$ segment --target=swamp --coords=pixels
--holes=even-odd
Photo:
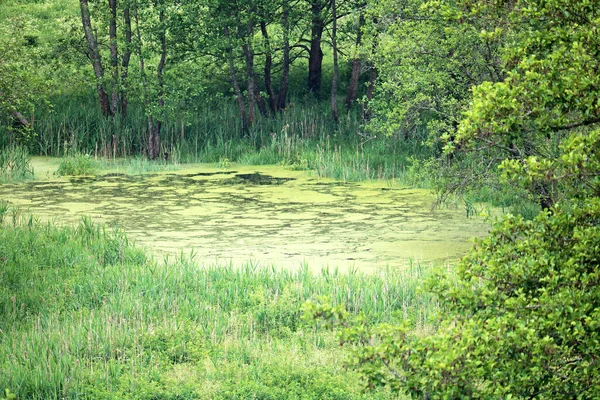
[[[0,196],[11,204],[44,219],[63,223],[77,223],[85,215],[96,221],[121,228],[140,246],[163,255],[193,254],[204,262],[231,263],[239,266],[251,260],[259,265],[298,268],[305,263],[317,271],[324,266],[346,271],[354,268],[363,272],[388,267],[402,267],[411,262],[439,262],[460,257],[467,251],[473,237],[486,235],[492,225],[483,218],[466,216],[464,207],[434,207],[435,199],[427,190],[391,186],[385,182],[342,182],[276,166],[239,166],[224,168],[212,165],[186,165],[172,171],[132,175],[122,172],[108,172],[94,176],[56,177],[57,165],[52,166],[52,160],[32,159],[32,166],[41,180],[0,185]]]
[[[600,105],[600,0],[497,0],[0,0],[0,400],[43,399],[235,400],[462,399],[600,399]]]

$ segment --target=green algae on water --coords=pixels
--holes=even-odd
[[[205,165],[190,165],[178,171],[137,175],[110,173],[102,176],[61,178],[48,174],[42,180],[0,186],[0,197],[15,205],[23,206],[41,217],[66,223],[78,221],[82,215],[123,228],[139,244],[160,253],[176,255],[193,251],[201,262],[227,261],[237,265],[252,260],[262,264],[296,268],[306,263],[315,268],[324,266],[365,270],[389,266],[404,266],[411,260],[436,261],[458,258],[469,249],[471,237],[486,235],[490,224],[477,218],[468,218],[459,210],[440,209],[432,211],[433,197],[427,190],[392,188],[382,182],[348,184],[327,179],[318,179],[303,171],[291,171],[279,166],[238,166],[225,170]],[[43,166],[53,165],[51,160],[42,159]]]

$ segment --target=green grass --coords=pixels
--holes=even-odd
[[[346,113],[336,125],[330,117],[329,102],[298,98],[290,102],[288,109],[273,117],[259,117],[251,129],[243,132],[235,104],[221,100],[194,113],[187,113],[185,117],[173,115],[162,125],[161,154],[169,153],[169,163],[183,163],[196,162],[219,163],[222,159],[245,164],[282,164],[294,169],[313,169],[320,175],[345,180],[396,179],[404,177],[411,166],[410,159],[429,155],[429,150],[419,144],[367,136],[363,131],[363,120],[357,109]],[[127,121],[107,119],[100,115],[95,98],[84,98],[78,99],[54,99],[53,112],[39,112],[36,123],[37,138],[32,150],[36,154],[63,156],[67,154],[86,153],[97,158],[136,158],[144,155],[146,121],[141,109],[132,103]]]
[[[24,147],[18,146],[8,147],[0,150],[0,183],[7,182],[23,181],[34,177],[34,171],[30,164],[30,160],[28,152]]]
[[[58,168],[56,173],[60,176],[71,175],[93,175],[97,168],[97,163],[87,154],[76,154],[74,155],[69,155],[63,158]]]
[[[123,232],[95,224],[86,217],[75,228],[40,222],[35,218],[4,207],[4,221],[0,228],[0,371],[0,388],[8,388],[22,398],[49,399],[55,398],[228,399],[329,399],[392,398],[384,391],[363,395],[357,375],[342,368],[343,353],[333,334],[306,324],[301,318],[301,305],[308,299],[327,295],[337,304],[344,303],[352,314],[363,313],[373,322],[396,322],[407,318],[417,327],[427,325],[430,314],[438,309],[437,300],[416,290],[427,269],[417,264],[403,271],[387,270],[375,275],[330,271],[314,274],[307,268],[291,271],[259,267],[249,264],[242,268],[220,265],[201,267],[191,258],[182,256],[171,262],[159,263],[135,248]]]

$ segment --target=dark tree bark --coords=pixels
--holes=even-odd
[[[230,77],[233,86],[237,104],[240,115],[243,130],[247,129],[247,117],[244,99],[242,94],[240,88],[235,68],[233,49],[232,43],[228,26],[225,26],[224,31],[225,36],[228,42],[228,45],[226,50],[228,57],[228,62]]]
[[[254,70],[254,54],[251,43],[254,30],[251,22],[248,22],[248,34],[246,39],[247,41],[243,44],[242,48],[246,61],[246,70],[248,82],[247,92],[248,110],[248,125],[252,126],[255,120],[256,91],[256,86]]]
[[[352,69],[350,82],[345,102],[348,110],[349,111],[356,100],[357,96],[359,81],[360,74],[361,62],[358,52],[361,44],[362,36],[362,28],[365,21],[364,15],[361,11],[359,18],[359,24],[357,33],[356,44],[356,53],[352,61]]]
[[[109,21],[109,39],[110,61],[111,71],[112,69],[111,112],[114,116],[118,111],[119,91],[119,72],[118,59],[117,36],[117,0],[108,0],[110,16]]]
[[[24,128],[29,128],[30,124],[28,120],[19,112],[14,109],[10,109],[10,112],[14,119]]]
[[[260,23],[260,27],[261,31],[265,44],[265,58],[264,75],[265,89],[267,93],[269,100],[269,108],[273,114],[276,112],[277,105],[277,101],[275,95],[272,85],[271,73],[272,63],[272,53],[269,36],[267,29],[266,23],[263,19]]]
[[[163,5],[160,5],[159,16],[160,32],[159,37],[161,46],[160,59],[157,68],[158,98],[157,100],[159,112],[159,117],[155,118],[153,129],[150,133],[148,150],[149,152],[149,158],[154,160],[159,156],[160,150],[160,139],[162,123],[164,116],[164,78],[163,74],[166,61],[167,51],[165,17]]]
[[[92,29],[88,1],[86,0],[80,0],[80,7],[83,27],[85,35],[88,50],[87,54],[92,63],[96,79],[97,92],[99,97],[102,114],[106,116],[112,116],[113,114],[111,110],[109,98],[103,82],[104,78],[104,73],[101,56],[98,49],[97,41],[93,34]]]
[[[290,63],[289,25],[289,3],[285,0],[283,5],[282,22],[284,32],[283,55],[283,64],[280,88],[277,100],[277,108],[280,112],[286,108],[287,91],[289,79]]]
[[[325,8],[322,0],[311,0],[311,14],[312,18],[311,23],[311,33],[309,59],[308,90],[318,95],[320,93],[322,77],[322,67],[323,53],[321,48],[322,36],[325,26],[324,16],[321,14]]]
[[[332,37],[333,59],[333,75],[332,80],[331,99],[331,103],[332,117],[336,124],[339,120],[337,104],[337,96],[338,74],[338,63],[337,40],[337,15],[336,0],[331,0],[332,14],[333,21],[332,22]]]
[[[269,111],[268,111],[264,100],[261,94],[261,92],[257,84],[255,86],[255,97],[256,101],[260,114],[264,117],[268,117],[269,115]]]
[[[369,61],[369,81],[366,94],[366,102],[362,104],[363,110],[362,108],[363,119],[366,120],[370,119],[371,115],[368,107],[370,102],[373,98],[377,77],[377,70],[375,65],[373,61]],[[379,38],[375,37],[372,44],[371,57],[375,54],[378,43],[378,39]]]
[[[129,5],[127,5],[123,11],[125,35],[125,49],[122,61],[121,83],[120,98],[120,111],[122,118],[126,119],[127,115],[128,101],[127,97],[128,81],[128,69],[132,52],[132,29]]]

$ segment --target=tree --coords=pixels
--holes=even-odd
[[[0,29],[0,121],[6,121],[11,131],[10,140],[28,143],[35,133],[32,126],[33,122],[29,116],[33,112],[35,102],[42,103],[48,89],[48,85],[45,78],[45,65],[44,61],[45,51],[33,29],[24,19],[16,18],[7,21]]]
[[[586,129],[597,127],[600,120],[600,76],[596,71],[600,70],[600,38],[597,32],[600,4],[588,1],[567,3],[556,0],[541,3],[536,0],[522,0],[516,3],[506,19],[515,29],[513,34],[519,45],[506,48],[504,54],[505,66],[508,71],[503,81],[494,83],[486,82],[474,89],[472,103],[454,137],[445,136],[447,150],[456,154],[467,154],[477,150],[483,163],[477,167],[482,171],[495,169],[501,163],[511,181],[520,185],[544,208],[548,208],[573,193],[551,173],[541,173],[540,169],[552,170],[565,154],[561,143],[573,135],[586,134]],[[465,9],[475,15],[474,6],[478,3],[464,2]],[[514,174],[510,171],[536,171],[525,179],[522,174]],[[485,14],[498,13],[490,7],[476,10]],[[495,35],[492,31],[483,35]]]
[[[429,2],[418,0],[399,0],[395,1],[372,1],[367,10],[372,27],[371,35],[378,34],[374,59],[381,84],[375,94],[370,106],[373,116],[369,124],[371,131],[389,136],[396,135],[408,140],[413,138],[420,132],[426,131],[428,136],[422,135],[416,139],[422,141],[431,139],[435,142],[443,132],[454,132],[461,118],[461,114],[471,98],[471,88],[485,81],[495,81],[501,78],[501,68],[498,49],[502,42],[503,35],[481,37],[480,31],[494,31],[503,20],[466,18],[462,14],[462,9],[455,1]]]
[[[100,103],[100,105],[103,115],[108,116],[114,115],[105,85],[104,71],[104,67],[101,54],[98,45],[94,30],[92,26],[89,5],[87,0],[80,0],[80,5],[82,24],[88,49],[87,54],[92,64],[96,79],[96,85]]]
[[[547,201],[547,208],[531,221],[510,215],[502,219],[486,239],[478,241],[453,274],[441,273],[430,279],[427,286],[443,301],[444,313],[437,322],[437,331],[425,337],[414,332],[408,324],[400,326],[373,326],[362,320],[348,322],[346,313],[338,306],[310,303],[305,306],[309,316],[329,319],[341,326],[340,342],[351,349],[350,365],[362,372],[368,386],[385,385],[416,398],[534,398],[549,399],[600,398],[600,278],[600,128],[598,124],[600,83],[597,71],[599,3],[593,2],[567,2],[560,0],[520,0],[513,3],[463,2],[465,17],[505,14],[506,27],[512,26],[513,45],[504,49],[505,80],[495,83],[485,82],[473,89],[473,100],[453,138],[445,137],[447,149],[457,152],[480,152],[487,163],[503,169],[505,178]]]

